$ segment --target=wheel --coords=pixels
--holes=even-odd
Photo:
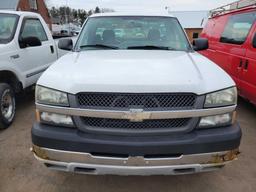
[[[8,84],[4,83],[0,83],[0,129],[5,129],[9,127],[12,123],[14,119],[16,110],[15,99],[15,95],[13,89]]]

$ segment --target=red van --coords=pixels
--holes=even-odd
[[[256,21],[256,0],[242,0],[216,9],[211,11],[209,20],[201,35],[202,38],[207,38],[209,42],[209,49],[205,51],[201,51],[202,54],[216,63],[228,73],[235,81],[239,90],[240,95],[256,105]]]

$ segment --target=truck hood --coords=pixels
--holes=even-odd
[[[80,92],[121,92],[136,93],[173,92],[194,93],[199,95],[227,88],[235,85],[232,79],[219,67],[204,57],[197,53],[190,53],[178,51],[146,50],[92,50],[88,51],[67,54],[50,67],[39,79],[38,84],[47,87],[73,94]]]

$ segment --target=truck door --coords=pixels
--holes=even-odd
[[[38,18],[24,18],[20,32],[19,36],[19,40],[20,39],[28,37],[36,37],[41,40],[43,46],[35,47],[19,48],[20,61],[20,65],[25,67],[27,70],[25,75],[26,79],[26,86],[29,86],[35,83],[42,73],[43,72],[57,59],[57,55],[52,39],[49,39],[41,22]]]
[[[255,25],[251,32],[249,36],[250,37],[248,41],[248,48],[246,53],[246,57],[242,66],[242,68],[240,72],[241,86],[240,94],[248,99],[253,103],[256,104],[256,23]]]

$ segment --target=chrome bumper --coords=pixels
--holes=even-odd
[[[203,154],[183,155],[178,157],[166,158],[152,158],[136,157],[122,158],[108,157],[94,156],[88,153],[83,153],[64,151],[55,150],[33,146],[32,151],[36,159],[45,164],[48,168],[56,170],[70,172],[86,174],[101,175],[173,175],[188,174],[211,171],[217,170],[221,168],[230,162],[237,159],[237,155],[240,154],[238,150],[229,151]]]

